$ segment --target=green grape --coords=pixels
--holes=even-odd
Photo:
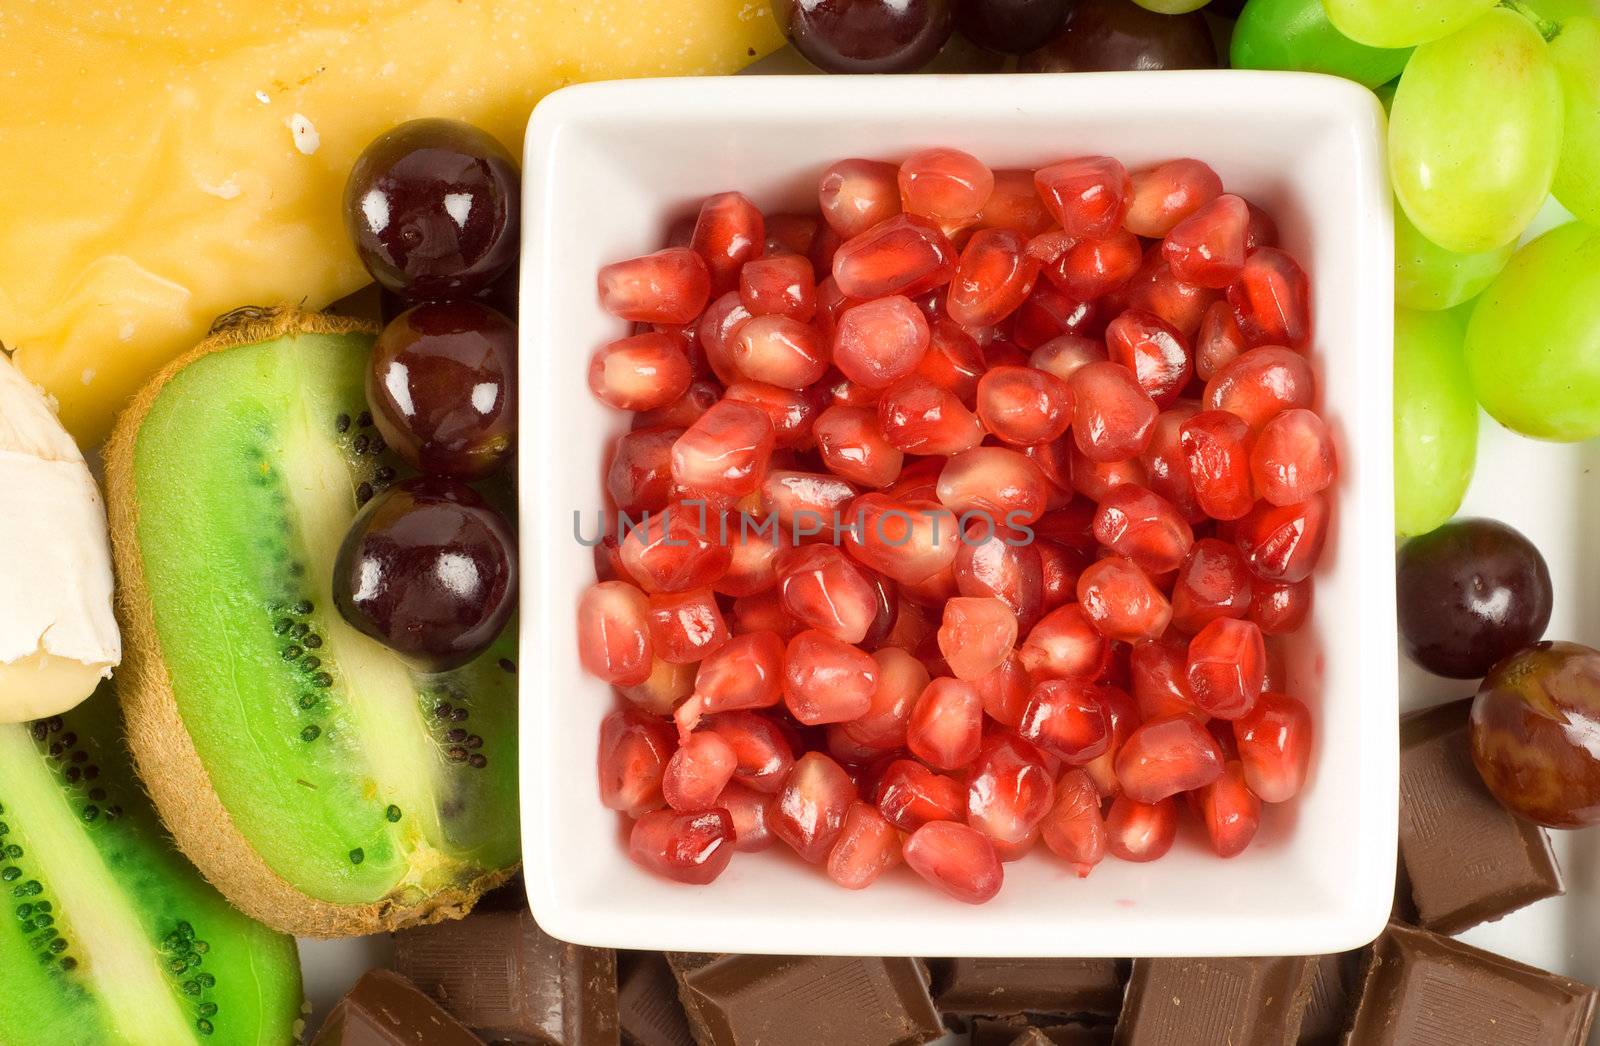
[[[1397,534],[1407,536],[1429,532],[1456,514],[1469,484],[1475,467],[1479,413],[1462,357],[1462,342],[1466,321],[1462,311],[1419,312],[1398,308],[1395,320],[1394,371],[1395,510]]]
[[[1454,35],[1418,47],[1400,80],[1392,108],[1389,139],[1391,176],[1399,201],[1422,234],[1448,250],[1469,253],[1498,248],[1517,239],[1547,199],[1561,145],[1563,114],[1560,82],[1543,37],[1528,19],[1506,8],[1496,8]]]
[[[1197,10],[1205,6],[1211,0],[1133,0],[1137,5],[1156,13],[1165,14],[1182,14]]]
[[[1565,101],[1564,139],[1553,185],[1555,196],[1574,215],[1593,224],[1600,224],[1600,18],[1580,16],[1567,19],[1550,46],[1550,52],[1561,77]]]
[[[1429,240],[1419,232],[1397,203],[1394,209],[1394,230],[1396,273],[1395,296],[1397,304],[1409,309],[1432,311],[1452,308],[1472,299],[1482,292],[1503,268],[1514,252],[1514,244],[1484,252],[1465,254],[1448,251]]]
[[[1231,65],[1235,68],[1293,70],[1328,73],[1375,88],[1399,75],[1411,53],[1409,49],[1390,50],[1374,48],[1349,40],[1330,23],[1320,0],[1248,0],[1239,16],[1231,42]]]
[[[1468,25],[1496,4],[1496,0],[1322,0],[1330,20],[1345,36],[1360,43],[1379,48],[1397,48],[1408,47],[1444,37]]]
[[[1563,441],[1577,441],[1600,435],[1600,231],[1576,221],[1550,231],[1521,248],[1476,302],[1466,338],[1466,359],[1473,386],[1486,411],[1507,427],[1533,437]]]
[[[1545,19],[1560,22],[1577,15],[1600,15],[1600,0],[1523,0],[1526,6]]]

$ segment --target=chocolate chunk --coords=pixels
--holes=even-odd
[[[1597,990],[1589,985],[1527,966],[1429,931],[1392,923],[1376,943],[1348,1041],[1366,1046],[1581,1046],[1585,1042],[1595,1014]]]
[[[480,911],[463,920],[404,931],[395,935],[395,967],[464,1023],[495,1042],[564,1046],[614,1046],[619,1042],[615,956],[612,951],[565,944],[544,933],[525,909]]]
[[[335,1006],[310,1046],[484,1046],[482,1041],[404,977],[387,970],[373,970],[364,975],[350,992]]]
[[[1537,900],[1562,894],[1564,887],[1544,830],[1513,815],[1490,795],[1472,763],[1468,737],[1469,698],[1401,718],[1401,809],[1399,825],[1400,856],[1409,886],[1409,906],[1418,924],[1439,933],[1456,934],[1525,906]]]
[[[1365,950],[1319,956],[1315,958],[1309,1000],[1301,1023],[1298,1046],[1339,1046],[1350,1021],[1360,983]]]
[[[1070,1014],[1085,1013],[1115,1017],[1121,1006],[1125,973],[1117,959],[973,959],[946,959],[931,964],[935,986],[934,996],[940,1010],[946,1014],[1000,1016],[1029,1012]]]
[[[1235,1046],[1289,1046],[1296,1042],[1311,988],[1315,957],[1261,958],[1135,959],[1114,1042],[1121,1046],[1195,1046],[1202,1043]]]
[[[910,1046],[940,1038],[945,1031],[931,997],[927,972],[919,960],[906,958],[729,955],[717,956],[668,954],[696,1043],[703,1046]]]
[[[1044,1015],[1035,1017],[979,1018],[971,1023],[970,1046],[1111,1046],[1113,1039],[1113,1025],[1106,1022],[1084,1022],[1062,1017]]]
[[[631,1046],[694,1046],[694,1041],[678,993],[676,979],[664,956],[655,952],[626,952],[618,954],[618,1010],[623,1041]]]

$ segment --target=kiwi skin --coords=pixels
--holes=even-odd
[[[294,334],[376,334],[379,328],[370,322],[286,308],[243,308],[218,319],[209,336],[189,352],[171,361],[141,389],[120,416],[104,451],[108,510],[117,587],[115,604],[125,646],[118,684],[129,739],[139,774],[180,849],[235,906],[264,924],[294,936],[328,938],[368,935],[465,917],[481,895],[516,874],[517,866],[486,873],[462,887],[438,891],[412,905],[390,896],[367,904],[341,905],[310,897],[275,873],[237,827],[220,798],[183,722],[162,655],[137,538],[138,511],[133,471],[135,443],[144,418],[167,382],[191,363],[209,354]]]

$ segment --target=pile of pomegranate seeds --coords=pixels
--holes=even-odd
[[[784,845],[845,889],[864,889],[899,862],[955,899],[982,904],[1001,888],[1004,866],[1039,843],[1082,877],[1107,855],[1142,863],[1166,854],[1185,806],[1222,858],[1244,851],[1259,827],[1262,803],[1287,803],[1302,789],[1312,752],[1312,716],[1284,687],[1274,639],[1306,620],[1335,471],[1331,433],[1314,408],[1308,280],[1262,210],[1230,193],[1207,164],[1187,158],[1130,173],[1112,157],[1082,157],[1031,171],[992,171],[972,155],[941,147],[891,164],[843,159],[821,175],[818,216],[764,213],[738,192],[717,194],[656,253],[606,266],[598,278],[603,307],[636,328],[596,353],[588,377],[597,397],[636,416],[613,450],[605,480],[616,528],[595,548],[599,580],[579,601],[577,628],[582,663],[624,699],[602,724],[598,768],[603,803],[634,819],[629,852],[641,866],[682,883],[710,883],[738,852]]]

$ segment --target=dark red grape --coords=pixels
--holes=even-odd
[[[367,377],[367,396],[375,422],[386,442],[407,462],[424,471],[466,479],[479,479],[496,471],[509,458],[515,443],[517,330],[513,323],[499,312],[475,302],[426,302],[397,315],[384,329],[374,345]]]
[[[772,0],[774,15],[798,53],[826,72],[851,73],[884,73],[913,71],[933,58],[949,39],[953,28],[950,0]]]
[[[517,586],[515,540],[507,523],[482,497],[461,482],[440,477],[412,477],[379,494],[357,514],[337,556],[332,589],[340,613],[353,627],[435,672],[461,666],[488,648],[501,632],[515,607]]]
[[[346,227],[366,268],[380,285],[412,301],[470,296],[488,287],[517,257],[520,222],[520,191],[517,165],[511,154],[487,133],[457,120],[425,119],[407,122],[378,137],[358,158],[346,183],[344,199]]]
[[[1551,578],[1539,551],[1518,530],[1491,519],[1460,519],[1406,542],[1397,555],[1398,621],[1404,649],[1411,658],[1435,675],[1466,679],[1482,677],[1497,661],[1539,639],[1548,624],[1552,606]]]
[[[1508,809],[1529,820],[1552,828],[1575,828],[1600,823],[1600,681],[1600,651],[1576,643],[1540,642],[1498,662],[1481,685],[1472,707],[1470,726],[1473,759],[1488,788]]]
[[[1052,41],[1020,58],[1020,72],[1061,72],[1213,68],[1218,66],[1217,52],[1209,26],[1200,12],[1169,16],[1151,12],[1127,0],[1080,0],[1069,12],[1061,30]]]
[[[991,50],[1014,54],[1023,54],[1039,48],[1052,38],[1061,27],[1071,5],[1071,0],[956,0],[955,15],[956,29],[968,40]]]

